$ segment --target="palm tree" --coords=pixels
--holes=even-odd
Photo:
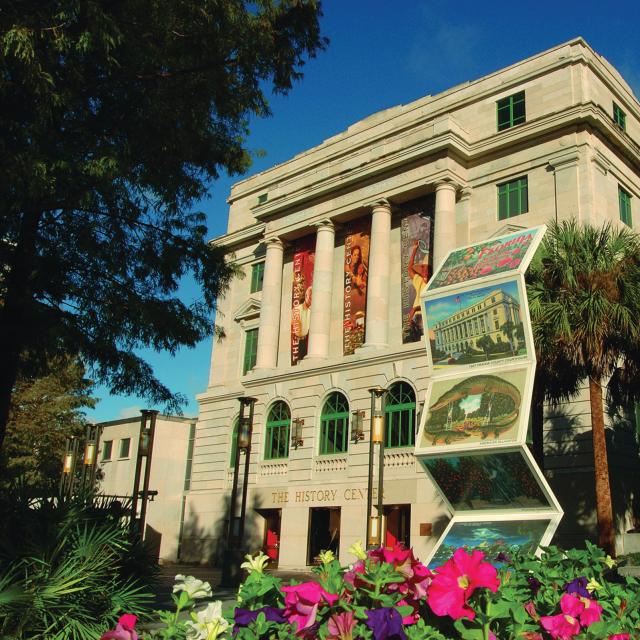
[[[638,360],[640,337],[640,238],[628,228],[618,228],[608,224],[600,228],[579,225],[573,220],[550,224],[541,247],[540,258],[529,274],[528,296],[535,338],[543,341],[541,368],[559,381],[558,370],[568,377],[557,391],[570,395],[567,390],[573,385],[575,390],[581,378],[588,380],[594,457],[596,509],[598,525],[599,545],[612,555],[616,552],[604,423],[603,383],[633,375],[640,367]],[[554,393],[545,386],[545,393]]]

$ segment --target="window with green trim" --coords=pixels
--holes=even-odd
[[[236,418],[233,423],[232,429],[231,442],[231,451],[229,464],[230,468],[235,468],[235,460],[237,445],[238,423],[238,418]]]
[[[344,453],[347,451],[349,427],[349,407],[348,402],[345,396],[338,392],[334,392],[328,397],[323,406],[321,414],[320,445],[319,454],[324,455],[329,454]]]
[[[526,122],[525,101],[525,92],[522,91],[497,101],[497,130],[501,131],[522,123]]]
[[[120,440],[120,445],[119,458],[128,458],[130,454],[130,450],[131,438],[125,438]]]
[[[255,366],[257,358],[258,328],[245,331],[245,344],[243,366],[243,375],[247,374]]]
[[[514,180],[497,185],[498,195],[498,220],[504,220],[528,212],[528,178],[525,176]]]
[[[626,115],[624,111],[615,103],[613,103],[613,119],[616,124],[624,131],[626,130]]]
[[[619,206],[620,218],[624,223],[630,227],[632,226],[631,199],[631,195],[619,185],[618,189],[619,201]]]
[[[386,415],[386,429],[385,448],[392,448],[414,446],[416,400],[414,390],[408,383],[398,382],[391,386],[387,395],[385,411]]]
[[[265,433],[265,459],[269,460],[287,458],[289,453],[289,436],[290,432],[291,416],[289,408],[284,401],[279,401],[274,404],[269,412],[267,419]]]
[[[112,455],[113,441],[109,440],[110,441],[103,441],[102,461],[106,461],[111,460]]]
[[[265,264],[264,261],[252,265],[250,293],[261,292],[263,287],[264,272],[264,268]]]

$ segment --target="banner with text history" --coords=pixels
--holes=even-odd
[[[403,216],[401,220],[401,287],[402,321],[402,340],[404,344],[419,341],[423,333],[423,321],[420,300],[421,293],[429,279],[433,267],[432,240],[433,217],[435,206],[435,197],[428,197],[405,204],[401,208]]]
[[[345,239],[344,268],[343,329],[343,355],[350,355],[365,342],[366,308],[370,237],[370,224],[368,220],[358,220],[349,226]]]
[[[295,365],[306,356],[308,347],[308,336],[310,323],[315,247],[315,239],[312,235],[297,241],[294,249],[293,262],[292,296],[291,319],[291,364]]]

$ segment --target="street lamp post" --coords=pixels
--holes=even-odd
[[[92,492],[94,488],[95,482],[97,463],[97,452],[100,435],[100,428],[95,425],[88,425],[86,431],[82,470],[82,475],[81,486],[85,491]]]
[[[146,512],[149,493],[149,485],[155,428],[158,411],[154,410],[142,409],[141,414],[141,419],[135,471],[132,495],[130,529],[132,538],[137,534],[142,538],[144,534],[144,524],[146,517]],[[140,495],[140,482],[142,471],[142,461],[145,457],[145,465],[142,495],[141,513],[139,523],[137,521],[138,502]]]
[[[367,517],[366,528],[367,548],[373,548],[383,544],[384,527],[383,486],[385,421],[385,404],[387,389],[378,386],[368,390],[371,396],[371,409],[369,455],[367,498]],[[378,482],[377,497],[377,516],[372,516],[374,448],[375,443],[379,445]]]
[[[227,533],[227,548],[223,561],[222,585],[227,586],[238,586],[240,579],[241,543],[244,533],[249,473],[250,453],[254,411],[254,406],[257,399],[252,397],[239,397],[240,409],[236,441],[232,490],[230,500]],[[236,518],[236,507],[240,466],[240,454],[242,450],[245,454],[244,479],[243,483],[240,516]],[[248,406],[248,416],[244,414]]]
[[[65,453],[63,457],[63,462],[59,490],[60,496],[65,495],[70,496],[73,492],[76,479],[75,474],[76,464],[79,451],[79,440],[74,436],[66,439]]]

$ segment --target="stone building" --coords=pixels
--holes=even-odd
[[[640,187],[640,104],[621,75],[580,37],[479,79],[373,115],[286,162],[233,185],[227,233],[216,240],[248,276],[235,281],[219,306],[218,320],[227,336],[214,346],[207,389],[197,397],[200,406],[182,540],[184,554],[196,560],[211,560],[222,547],[233,475],[231,464],[239,395],[257,397],[249,473],[245,546],[252,551],[267,546],[282,568],[306,567],[320,548],[334,548],[345,562],[349,545],[365,538],[370,388],[378,384],[389,389],[384,492],[389,541],[402,540],[424,557],[451,516],[413,456],[414,430],[430,375],[415,300],[432,267],[452,248],[570,216],[584,223],[638,226]],[[592,477],[588,401],[578,400],[547,415],[548,443],[546,473],[567,514],[558,534],[569,542],[593,532],[595,518],[589,506]],[[637,453],[626,447],[630,456],[615,463],[631,496],[628,469]],[[364,414],[364,440],[351,439],[351,425]],[[290,445],[292,425],[302,423],[301,442]]]

